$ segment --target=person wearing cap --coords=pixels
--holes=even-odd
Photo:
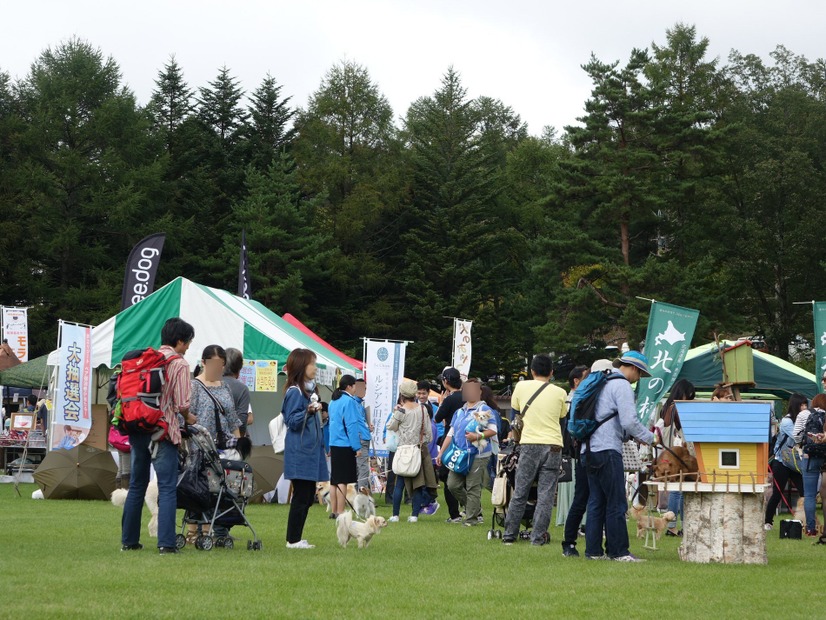
[[[550,383],[552,372],[552,360],[548,354],[538,354],[532,359],[530,368],[533,379],[519,383],[513,393],[511,401],[515,415],[524,415],[519,450],[519,460],[515,478],[513,494],[506,517],[503,544],[511,544],[516,541],[533,481],[537,480],[537,496],[530,542],[535,546],[544,545],[549,540],[548,531],[561,463],[563,442],[560,421],[568,412],[565,402],[567,394],[563,389]]]
[[[422,458],[422,465],[417,475],[413,477],[396,476],[396,482],[393,497],[393,514],[389,522],[398,522],[403,490],[406,490],[412,501],[412,514],[407,521],[415,524],[422,509],[431,503],[431,497],[428,488],[436,488],[438,484],[430,456],[428,445],[432,439],[432,430],[427,409],[416,400],[417,383],[405,378],[400,387],[400,404],[395,408],[387,425],[387,429],[398,432],[398,446],[419,445]]]
[[[462,395],[462,380],[459,371],[452,367],[446,367],[443,371],[441,377],[444,394],[442,401],[434,417],[435,424],[444,423],[444,435],[439,439],[440,446],[444,444],[445,439],[450,429],[455,413],[461,409],[464,404],[464,399]],[[445,483],[444,494],[449,514],[446,521],[452,523],[462,523],[462,518],[460,512],[459,503],[449,489],[447,482],[450,471],[443,465],[438,468],[439,479]]]
[[[644,561],[630,554],[628,532],[626,522],[627,503],[622,455],[622,444],[628,435],[644,443],[654,445],[657,441],[656,436],[639,422],[632,385],[644,377],[651,377],[647,358],[640,352],[628,351],[615,361],[609,377],[617,379],[607,381],[598,396],[595,412],[595,420],[601,423],[582,448],[581,455],[587,474],[590,492],[587,506],[586,541],[585,555],[587,559],[608,559],[624,562]],[[603,530],[605,534],[605,549],[603,552]]]

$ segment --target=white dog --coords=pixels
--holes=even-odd
[[[337,538],[342,547],[346,548],[351,539],[356,539],[358,543],[358,548],[366,548],[374,535],[379,533],[381,529],[387,526],[387,522],[383,517],[377,516],[371,516],[363,523],[352,520],[352,511],[346,511],[337,517]]]
[[[489,411],[483,410],[478,410],[473,414],[474,422],[467,427],[468,432],[481,433],[486,430],[493,416]],[[471,443],[481,452],[484,451],[489,442],[489,440],[485,438],[481,438]],[[471,426],[474,427],[471,431]]]
[[[362,488],[361,491],[354,493],[352,499],[348,496],[348,501],[350,501],[355,512],[360,518],[365,519],[376,515],[375,501],[371,493],[366,488]]]
[[[145,499],[145,503],[151,514],[151,518],[148,525],[149,535],[157,539],[157,534],[158,526],[157,522],[158,516],[158,489],[157,482],[153,480],[149,484],[146,491]],[[124,489],[116,489],[111,496],[111,501],[114,506],[123,507],[125,503],[128,491]]]

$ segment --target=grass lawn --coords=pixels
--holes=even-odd
[[[0,618],[178,617],[185,618],[327,617],[390,618],[545,617],[553,613],[568,617],[592,616],[677,618],[738,617],[744,618],[821,617],[826,548],[803,541],[779,540],[776,529],[768,537],[769,566],[691,565],[677,559],[678,539],[663,539],[657,552],[643,550],[642,542],[632,537],[632,552],[650,561],[634,565],[563,558],[560,549],[561,528],[551,527],[552,545],[534,548],[523,542],[510,547],[486,539],[487,526],[472,528],[444,523],[444,509],[414,525],[405,522],[410,506],[402,507],[402,523],[391,524],[364,550],[338,547],[333,525],[320,505],[311,510],[304,536],[318,547],[313,550],[287,550],[283,544],[288,507],[271,505],[249,506],[248,515],[264,542],[260,552],[246,551],[247,528],[237,528],[232,532],[242,540],[236,549],[204,552],[188,547],[179,556],[158,556],[154,539],[143,536],[144,551],[120,553],[120,510],[105,502],[30,500],[35,485],[21,485],[22,498],[17,498],[11,484],[0,485]],[[378,501],[378,513],[389,518],[391,510]]]

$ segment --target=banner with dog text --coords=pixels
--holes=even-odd
[[[27,362],[29,358],[27,308],[6,307],[2,307],[2,328],[3,338],[8,341],[8,344],[20,362]]]
[[[651,377],[640,379],[637,388],[637,400],[638,416],[641,423],[646,426],[653,424],[658,402],[670,390],[679,374],[692,340],[700,312],[696,310],[654,301],[651,307],[644,349],[644,353],[648,359]]]
[[[49,426],[51,435],[50,449],[70,449],[82,443],[88,435],[92,424],[91,416],[93,387],[92,366],[91,327],[61,321],[59,326],[60,332],[59,356],[56,371],[57,378],[53,402],[52,422]]]
[[[815,371],[819,393],[824,393],[824,386],[821,379],[826,371],[826,302],[813,302],[814,327],[815,349]]]
[[[453,364],[453,365],[459,372],[464,381],[469,377],[471,364],[472,346],[471,335],[472,321],[455,318],[454,323]]]
[[[366,389],[365,406],[370,410],[370,422],[373,426],[371,453],[377,456],[389,456],[385,443],[385,427],[399,397],[399,388],[404,376],[404,369],[407,343],[375,340],[367,339],[365,343],[365,359]]]

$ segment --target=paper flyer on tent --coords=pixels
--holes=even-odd
[[[384,432],[387,421],[398,399],[399,387],[404,376],[406,343],[368,340],[366,344],[366,378],[367,390],[365,400],[365,406],[371,409],[371,422],[374,428],[373,432],[371,453],[380,456],[387,456],[388,452],[385,445]]]
[[[28,337],[27,308],[2,307],[2,326],[3,338],[7,339],[9,345],[19,360],[24,363],[29,360],[28,353]]]
[[[277,392],[277,361],[262,361],[260,360],[255,362],[256,366],[255,391],[260,392]]]
[[[256,362],[253,360],[246,360],[239,374],[239,380],[246,385],[251,392],[255,391],[256,383]]]
[[[55,394],[53,420],[50,428],[51,436],[50,449],[70,449],[83,442],[88,435],[92,425],[91,410],[93,384],[92,377],[92,365],[91,328],[62,322]]]
[[[660,398],[671,388],[679,374],[692,340],[700,311],[654,301],[651,307],[644,352],[649,362],[649,367],[652,377],[639,380],[637,397],[638,417],[645,426],[650,424]]]

